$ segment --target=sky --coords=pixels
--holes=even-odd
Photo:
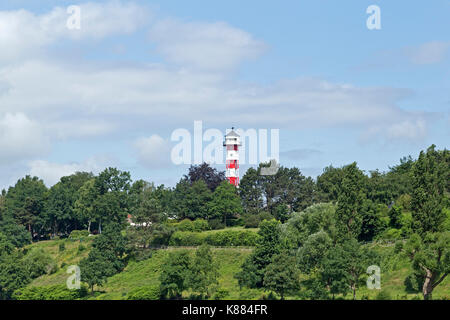
[[[50,187],[62,177],[78,171],[99,172],[110,165],[131,172],[133,178],[173,186],[187,170],[190,164],[177,164],[171,155],[179,141],[173,141],[173,134],[180,129],[190,132],[194,149],[194,121],[201,121],[204,133],[209,129],[224,133],[231,127],[270,133],[279,129],[278,149],[280,165],[298,167],[304,175],[317,177],[327,165],[340,166],[356,161],[362,170],[387,170],[405,156],[415,156],[433,143],[440,149],[448,148],[450,139],[450,0],[420,1],[333,0],[311,1],[288,0],[276,1],[251,0],[241,1],[174,0],[154,1],[99,1],[1,0],[0,5],[0,188],[7,188],[26,175],[38,176]],[[369,29],[366,23],[371,14],[366,11],[371,4],[380,7],[380,29]],[[79,28],[74,28],[73,11],[67,10],[71,5],[80,8]],[[250,164],[244,163],[241,167],[241,177]],[[224,171],[224,164],[214,163],[216,168]]]

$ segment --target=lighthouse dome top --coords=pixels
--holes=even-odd
[[[236,145],[241,146],[240,137],[234,130],[234,128],[232,128],[232,129],[229,133],[225,135],[224,143],[224,147],[226,145]]]
[[[227,139],[229,137],[241,137],[233,130],[234,128],[226,135]]]

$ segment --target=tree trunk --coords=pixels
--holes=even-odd
[[[88,231],[90,234],[91,222],[89,219],[88,226]]]
[[[102,222],[100,218],[99,228],[99,232],[101,235],[102,232],[102,227],[101,226]]]
[[[422,291],[423,291],[424,300],[432,300],[433,283],[433,274],[430,270],[426,270],[426,273],[425,282],[424,282]]]

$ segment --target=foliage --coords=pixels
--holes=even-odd
[[[81,286],[80,289],[76,289],[70,290],[64,285],[48,285],[50,286],[36,287],[32,286],[17,290],[13,294],[12,298],[18,300],[78,300],[83,298],[87,296],[88,292],[87,288],[85,286]]]
[[[177,298],[181,297],[183,291],[187,289],[186,278],[190,271],[191,263],[191,259],[187,250],[182,251],[170,252],[165,262],[165,266],[162,271],[160,275],[160,293],[161,297]]]
[[[202,297],[204,296],[208,298],[212,295],[216,288],[218,284],[218,277],[217,266],[215,262],[212,255],[211,250],[208,245],[202,245],[197,249],[188,274],[186,278],[186,286],[194,292],[198,293]]]
[[[299,289],[299,278],[300,274],[295,261],[295,258],[289,255],[286,251],[283,251],[278,254],[274,255],[270,264],[266,267],[264,277],[264,288],[271,290],[275,292],[280,295],[282,301],[286,294],[293,293]]]
[[[160,288],[157,286],[151,285],[153,286],[145,286],[137,288],[134,289],[129,292],[127,296],[127,300],[158,300],[160,297]]]

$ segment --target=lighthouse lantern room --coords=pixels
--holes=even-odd
[[[226,177],[229,182],[233,185],[237,187],[239,186],[239,146],[241,146],[240,136],[234,131],[234,126],[232,129],[225,137],[224,141],[223,146],[226,146]]]

